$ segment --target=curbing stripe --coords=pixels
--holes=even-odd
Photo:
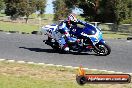
[[[128,42],[132,42],[130,41],[125,41]]]
[[[27,62],[24,61],[15,61],[18,63],[23,64]]]
[[[55,66],[57,65],[51,64],[45,64],[48,66]]]
[[[8,34],[12,34],[10,33],[5,33]]]
[[[123,74],[123,72],[115,72],[118,74]]]
[[[114,73],[116,71],[107,71],[110,73]]]
[[[71,66],[64,66],[62,67],[69,68],[74,68]]]
[[[5,61],[7,59],[0,59],[0,61]]]
[[[44,65],[50,66],[63,67],[73,69],[78,69],[79,67],[68,66],[58,65],[51,64],[39,63],[32,62],[22,61],[9,60],[5,59],[0,59],[0,61],[5,61],[9,62],[14,63],[14,62],[22,64],[31,64]],[[105,70],[93,69],[86,68],[82,68],[85,70],[89,70],[98,71],[102,71],[110,73],[124,74],[128,74],[132,75],[132,73],[128,73],[120,72]]]
[[[12,62],[12,63],[16,61],[14,60],[7,60],[7,62]]]
[[[64,67],[61,65],[55,65],[58,67]]]
[[[97,71],[99,69],[87,69],[90,70]],[[107,71],[105,70],[100,70],[103,71]]]
[[[27,62],[27,64],[36,64],[33,62]]]
[[[75,69],[79,69],[79,67],[72,67]]]
[[[132,73],[126,73],[131,75],[132,75]]]
[[[39,65],[45,65],[45,63],[36,63]]]
[[[100,70],[106,72],[108,70]],[[98,69],[93,69],[96,70]]]

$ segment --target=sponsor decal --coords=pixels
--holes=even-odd
[[[78,84],[82,85],[88,83],[89,84],[93,83],[91,84],[104,84],[102,83],[108,84],[115,83],[113,84],[118,83],[119,84],[130,83],[131,81],[131,76],[128,74],[86,74],[84,69],[81,67],[79,67],[79,71],[76,77],[76,80]]]

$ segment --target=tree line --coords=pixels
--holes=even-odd
[[[0,10],[3,9],[5,10],[5,14],[8,16],[11,16],[11,19],[14,20],[19,17],[24,17],[25,15],[26,19],[26,23],[27,22],[30,15],[38,11],[40,16],[41,15],[45,12],[46,2],[46,0],[0,0]]]
[[[82,9],[83,11],[82,15],[81,13],[80,15],[85,18],[86,21],[93,21],[106,22],[110,22],[118,24],[122,22],[131,23],[132,21],[132,1],[130,0],[55,0],[53,1],[54,11],[54,20],[58,20],[66,18],[69,13],[72,13],[72,10],[76,8],[76,7]],[[4,9],[6,15],[11,17],[12,20],[17,19],[15,18],[26,16],[26,21],[28,20],[29,16],[37,11],[42,15],[45,11],[46,4],[46,0],[0,0],[0,10],[2,10]]]
[[[108,22],[118,24],[124,21],[126,21],[126,23],[132,23],[132,1],[130,0],[57,0],[53,2],[54,6],[55,15],[54,19],[57,20],[61,17],[61,18],[65,18],[72,10],[73,9],[76,7],[81,9],[83,10],[83,14],[80,14],[81,16],[85,18],[85,20],[89,21]],[[61,14],[59,13],[64,13],[66,14]],[[62,8],[60,8],[61,6]],[[63,10],[61,9],[63,8]]]

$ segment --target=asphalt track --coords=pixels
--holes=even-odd
[[[41,35],[22,34],[17,34],[13,33],[13,34],[2,32],[0,34],[0,58],[5,59],[13,59],[19,61],[27,61],[39,63],[44,63],[51,64],[68,66],[72,66],[77,67],[81,65],[84,67],[91,69],[97,69],[113,71],[119,72],[132,73],[132,41],[128,41],[125,39],[108,39],[106,40],[109,44],[111,46],[112,50],[111,54],[107,56],[97,56],[93,53],[88,53],[90,54],[84,53],[77,55],[76,53],[64,54],[60,54],[56,52],[53,51],[50,47],[46,45],[42,42],[45,37]]]

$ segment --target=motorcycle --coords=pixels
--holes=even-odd
[[[83,52],[90,52],[94,51],[97,55],[105,56],[110,54],[111,53],[111,49],[110,47],[103,38],[102,35],[101,29],[98,27],[91,24],[88,24],[83,27],[84,28],[79,27],[71,28],[71,30],[69,32],[72,38],[71,40],[67,39],[69,40],[66,39],[66,41],[70,49],[70,51],[76,51],[80,53]],[[43,26],[41,30],[43,34],[47,35],[48,37],[48,39],[43,41],[46,43],[44,44],[50,45],[53,49],[59,51],[57,50],[61,51],[62,50],[59,45],[56,39],[56,33],[58,33],[58,25],[45,25],[47,26]],[[73,38],[77,39],[78,42],[73,42],[72,40]]]

